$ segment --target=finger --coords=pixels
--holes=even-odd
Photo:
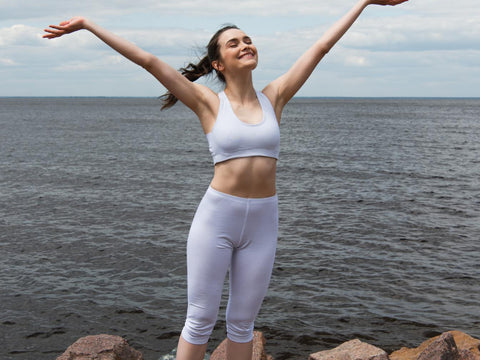
[[[44,31],[48,34],[44,34],[43,37],[49,39],[59,37],[65,34],[67,32],[63,31],[47,29],[44,29]]]
[[[59,35],[53,34],[46,34],[42,36],[42,38],[51,39],[58,37],[59,37]]]
[[[54,29],[61,30],[65,30],[65,27],[60,25],[49,25],[49,27]]]
[[[48,29],[48,28],[43,30],[46,32],[52,34],[57,35],[65,33],[65,31],[60,30],[56,30]]]

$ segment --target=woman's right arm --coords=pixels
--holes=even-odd
[[[185,78],[181,73],[149,52],[145,51],[134,44],[82,17],[75,17],[70,20],[60,23],[60,25],[51,25],[45,32],[44,38],[51,39],[83,29],[88,30],[116,51],[133,62],[144,68],[150,73],[184,104],[190,108],[201,118],[205,117],[205,112],[213,111],[215,101],[217,97],[208,87],[194,83]]]

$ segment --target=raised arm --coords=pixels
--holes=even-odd
[[[271,83],[263,90],[275,105],[275,109],[279,117],[283,108],[286,104],[297,92],[303,85],[320,61],[341,38],[352,25],[367,6],[372,4],[381,5],[397,5],[409,0],[359,0],[357,4],[345,15],[326,31],[321,38],[302,55],[286,73]]]
[[[189,107],[201,117],[205,117],[205,112],[209,111],[212,101],[208,101],[209,98],[215,99],[213,92],[205,86],[194,83],[185,78],[181,73],[149,52],[145,51],[134,44],[92,22],[82,17],[74,17],[68,21],[64,21],[58,25],[50,25],[50,28],[45,29],[46,34],[42,37],[49,39],[55,38],[83,29],[88,30],[112,48],[125,57],[148,71],[182,102]]]

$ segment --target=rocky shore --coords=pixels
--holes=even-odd
[[[416,348],[402,348],[390,354],[379,348],[356,339],[344,343],[334,349],[317,352],[310,355],[308,360],[480,360],[480,340],[459,331],[449,331],[424,342]],[[127,341],[121,337],[109,335],[94,335],[79,339],[66,350],[57,360],[144,360],[142,354],[128,345]],[[274,360],[271,356],[266,353],[265,348],[266,340],[261,332],[255,332],[252,360]],[[225,339],[215,350],[210,357],[210,360],[225,360]]]

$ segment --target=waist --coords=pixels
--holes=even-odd
[[[238,158],[215,164],[215,173],[210,185],[214,189],[220,192],[231,195],[244,198],[264,198],[276,195],[276,159],[267,157],[257,156],[252,157]]]
[[[249,203],[247,202],[254,203],[269,203],[273,202],[274,203],[278,202],[278,198],[276,194],[271,196],[263,197],[244,197],[222,192],[216,189],[215,190],[212,186],[208,186],[207,193],[211,196],[220,197],[218,198],[228,199],[232,201],[236,201],[242,203]]]

